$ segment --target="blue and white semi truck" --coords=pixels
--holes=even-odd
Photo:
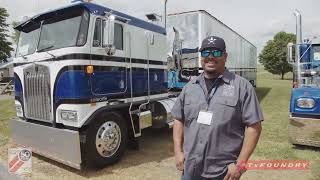
[[[302,40],[301,16],[300,12],[296,10],[295,12],[297,24],[296,39],[296,46],[292,43],[288,43],[288,60],[293,66],[293,72],[294,76],[293,81],[293,88],[291,93],[290,108],[290,117],[288,129],[289,129],[289,141],[293,144],[320,147],[320,43],[319,39],[315,37],[311,39]],[[295,53],[295,58],[292,57]]]
[[[84,166],[92,166],[101,167],[116,162],[121,157],[129,142],[136,142],[141,135],[142,129],[149,127],[156,128],[172,127],[173,121],[170,112],[179,91],[191,76],[198,75],[201,71],[199,57],[193,66],[183,66],[189,59],[180,59],[184,51],[181,46],[176,46],[183,41],[179,38],[179,30],[173,30],[174,25],[166,22],[166,10],[164,10],[162,22],[150,22],[158,20],[154,14],[147,15],[150,21],[145,21],[111,9],[96,4],[84,2],[77,2],[70,5],[34,16],[15,28],[21,32],[14,61],[15,91],[15,103],[18,118],[11,121],[12,137],[15,143],[31,148],[33,152],[55,160],[80,170]],[[242,61],[249,61],[244,52],[248,52],[254,59],[256,50],[253,45],[241,46],[242,39],[235,42],[238,48],[233,48],[228,52],[235,58],[237,53],[242,53]],[[232,30],[233,34],[226,34],[224,38],[236,39],[239,35]],[[182,73],[185,69],[194,73],[188,74]],[[215,26],[220,28],[225,24],[221,23]],[[175,45],[167,45],[170,41]],[[194,48],[198,48],[198,44],[194,44]],[[186,78],[182,82],[180,77]],[[171,94],[170,89],[175,89]]]

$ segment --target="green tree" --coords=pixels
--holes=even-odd
[[[14,31],[11,37],[13,41],[14,41],[17,45],[18,41],[20,35],[20,31],[18,31],[14,29]],[[11,24],[13,28],[19,25],[19,22],[15,21],[14,20]]]
[[[290,41],[291,42],[295,43],[295,35],[290,33],[283,32],[279,32],[274,36],[273,40],[269,40],[259,56],[259,62],[264,65],[264,68],[269,72],[273,74],[281,75],[281,79],[283,79],[285,74],[288,72],[292,71],[292,68],[287,61],[287,45]]]
[[[9,25],[6,23],[6,19],[9,15],[6,10],[5,8],[0,7],[0,61],[4,61],[5,62],[7,58],[11,57],[11,51],[13,51],[13,48],[10,46],[13,44],[6,39],[10,36],[7,33],[8,30],[7,29]]]

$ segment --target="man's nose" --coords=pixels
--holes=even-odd
[[[208,57],[209,60],[216,60],[217,58],[212,55],[211,53]]]

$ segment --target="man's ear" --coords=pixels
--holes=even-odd
[[[225,59],[226,58],[228,57],[228,53],[226,51],[224,54]]]
[[[223,55],[225,63],[226,62],[227,62],[228,53],[226,51]]]

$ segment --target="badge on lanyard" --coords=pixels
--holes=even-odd
[[[197,123],[208,125],[211,125],[212,117],[213,116],[212,112],[208,111],[204,111],[202,109],[199,113],[197,121]]]

